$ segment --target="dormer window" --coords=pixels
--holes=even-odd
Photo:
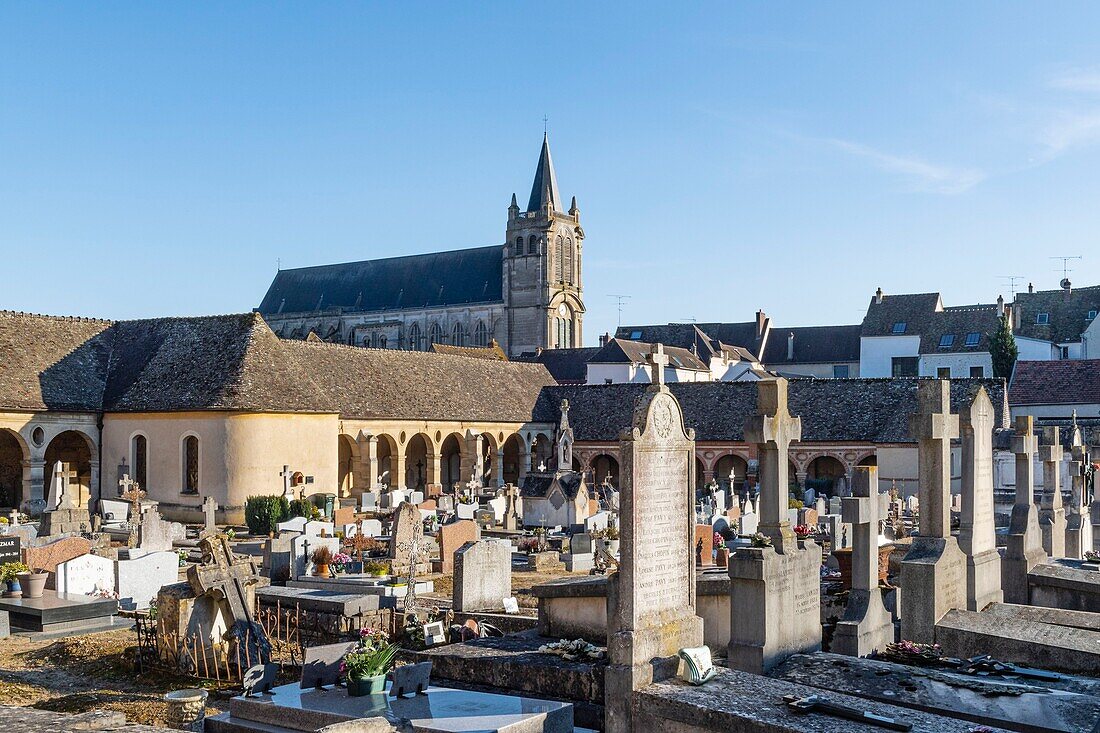
[[[1086,320],[1094,320],[1098,314],[1097,310],[1094,309],[1089,311],[1086,317]]]
[[[905,334],[907,326],[906,322],[895,322],[892,327],[892,334]]]
[[[977,332],[972,332],[967,334],[965,344],[968,347],[973,347],[979,345],[981,333]]]
[[[1045,312],[1039,312],[1036,316],[1036,325],[1045,325],[1049,324],[1049,313]]]
[[[939,348],[948,348],[952,346],[954,342],[955,338],[954,334],[942,334],[939,343]]]
[[[631,332],[630,336],[630,340],[640,340],[642,336],[642,332],[640,330],[636,330]]]

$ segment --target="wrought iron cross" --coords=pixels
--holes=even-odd
[[[418,606],[416,595],[416,569],[423,545],[423,530],[418,524],[411,538],[397,545],[397,550],[407,554],[409,564],[407,582],[407,590],[404,604],[406,614],[415,610]]]
[[[131,480],[128,474],[124,474],[119,484],[124,490],[120,497],[131,503],[131,515],[129,519],[129,526],[128,547],[135,548],[138,544],[138,529],[141,519],[141,500],[146,496],[146,492],[140,488],[139,484]]]

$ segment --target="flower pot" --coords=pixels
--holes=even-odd
[[[22,597],[22,590],[18,578],[6,581],[5,582],[5,590],[2,597],[11,598],[18,598]]]
[[[39,573],[23,573],[19,575],[19,583],[22,589],[23,597],[31,599],[36,599],[42,597],[49,574],[45,572]]]
[[[203,731],[205,716],[205,707],[208,695],[206,690],[196,688],[173,691],[165,694],[164,699],[167,704],[166,721],[171,728],[179,730],[194,731]]]
[[[315,565],[314,572],[314,576],[319,577],[328,578],[332,577],[330,570],[329,564],[319,564]]]
[[[611,554],[616,555],[619,553],[620,545],[620,539],[614,539],[612,540],[608,540],[608,550]]]
[[[357,677],[349,676],[347,680],[348,696],[363,696],[375,694],[380,694],[384,692],[386,674],[364,677]]]
[[[728,567],[729,549],[725,547],[719,547],[716,552],[716,558],[715,563],[717,567],[722,568]]]

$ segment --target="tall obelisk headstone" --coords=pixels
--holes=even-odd
[[[1071,502],[1067,514],[1066,543],[1066,557],[1083,559],[1085,551],[1091,551],[1093,547],[1093,528],[1089,511],[1085,471],[1088,455],[1077,430],[1071,450],[1070,472],[1072,484]]]
[[[1002,584],[1005,602],[1025,605],[1029,603],[1028,574],[1033,567],[1048,560],[1043,549],[1037,511],[1033,499],[1035,473],[1034,460],[1037,450],[1037,439],[1034,433],[1034,421],[1032,416],[1017,416],[1013,444],[1013,451],[1015,455],[1015,497],[1002,565]]]
[[[878,533],[881,501],[878,492],[878,470],[876,466],[856,466],[853,477],[852,496],[842,498],[842,519],[853,526],[852,585],[844,615],[836,625],[831,648],[832,652],[861,657],[883,649],[894,640],[894,625],[891,615],[885,607],[879,585],[879,566]]]
[[[996,543],[992,467],[993,463],[992,434],[994,419],[993,405],[984,387],[980,387],[970,403],[960,411],[960,423],[962,438],[962,506],[958,543],[966,558],[966,609],[979,612],[990,604],[1002,601],[1000,556]]]
[[[728,665],[747,672],[762,673],[796,653],[818,651],[821,645],[820,602],[820,579],[821,547],[811,540],[797,540],[790,525],[788,509],[788,446],[801,437],[801,418],[790,416],[787,406],[787,380],[781,378],[758,382],[757,412],[745,422],[746,441],[757,444],[759,463],[759,532],[770,538],[772,546],[739,548],[729,560],[728,573],[731,580],[731,634],[728,649]]]
[[[1060,441],[1060,429],[1054,425],[1043,429],[1044,443],[1039,449],[1039,455],[1043,465],[1043,491],[1039,516],[1039,524],[1042,535],[1042,546],[1047,555],[1052,558],[1066,557],[1065,546],[1066,516],[1061,489],[1061,464],[1064,457],[1064,450]]]
[[[631,427],[620,436],[620,568],[608,578],[608,647],[610,663],[605,675],[605,729],[610,733],[632,732],[632,691],[677,674],[679,649],[703,644],[702,619],[695,615],[694,498],[694,432],[685,430],[681,406],[664,384],[664,364],[667,360],[659,343],[651,357],[655,381],[636,402]]]
[[[966,608],[966,559],[951,532],[950,521],[951,439],[959,437],[959,417],[950,412],[950,380],[921,380],[918,385],[918,412],[910,420],[911,432],[918,441],[919,513],[919,533],[901,564],[901,635],[903,639],[923,643],[934,643],[935,625],[949,610]]]

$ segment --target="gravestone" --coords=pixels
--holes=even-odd
[[[51,573],[46,585],[47,589],[55,589],[56,569],[58,564],[89,553],[92,546],[90,541],[82,537],[66,537],[38,545],[29,545],[23,549],[24,561],[32,570]]]
[[[159,552],[172,550],[174,541],[186,539],[186,529],[182,524],[163,520],[155,507],[146,510],[142,515],[139,530],[139,538],[138,547],[149,552]]]
[[[843,519],[853,525],[852,585],[844,615],[836,625],[831,650],[836,653],[862,657],[881,650],[894,641],[894,627],[892,617],[885,607],[878,579],[879,573],[878,533],[880,502],[878,491],[878,470],[876,466],[856,466],[853,478],[852,496],[843,498]]]
[[[570,554],[590,554],[594,552],[594,540],[591,534],[585,532],[583,533],[575,533],[569,539],[569,550]]]
[[[335,535],[335,527],[332,522],[326,521],[315,520],[304,523],[302,532],[307,535],[316,537],[325,536],[330,537]]]
[[[288,537],[276,537],[265,540],[262,564],[262,573],[273,581],[286,581],[291,579],[292,563],[292,539]]]
[[[22,562],[21,546],[22,538],[17,535],[5,535],[0,537],[0,565],[10,562]]]
[[[289,465],[283,465],[282,470],[279,474],[283,481],[283,497],[289,502],[297,498],[294,494],[292,482],[294,472],[290,470]]]
[[[300,685],[301,689],[314,688],[320,688],[326,685],[335,685],[339,678],[341,664],[345,656],[356,649],[357,644],[353,642],[310,647],[305,648]]]
[[[695,526],[695,530],[692,543],[692,551],[695,555],[697,567],[713,567],[714,563],[714,541],[713,543],[714,530],[712,524],[700,524]]]
[[[276,528],[278,532],[293,532],[304,533],[305,527],[309,520],[304,517],[293,517],[285,521],[277,523]]]
[[[960,413],[960,427],[962,435],[962,473],[961,516],[958,543],[966,558],[966,609],[979,612],[990,604],[1002,601],[1000,556],[996,543],[994,509],[992,463],[993,459],[992,436],[994,421],[993,406],[984,387],[980,387],[972,400]]]
[[[794,653],[818,651],[821,645],[820,600],[821,547],[811,540],[797,541],[787,517],[788,477],[788,445],[801,437],[801,419],[789,414],[787,404],[787,379],[759,381],[756,414],[748,418],[745,425],[746,441],[756,443],[759,459],[759,532],[771,539],[771,547],[739,547],[728,560],[728,573],[731,580],[731,630],[728,652],[729,666],[760,675]]]
[[[389,556],[393,575],[406,576],[412,571],[416,575],[421,575],[427,573],[427,568],[422,559],[418,560],[413,568],[410,560],[412,543],[423,543],[423,525],[420,512],[414,504],[403,502],[397,509],[389,551]]]
[[[179,556],[174,552],[162,551],[149,553],[135,559],[117,561],[114,568],[115,582],[114,589],[118,594],[120,607],[126,610],[144,610],[150,607],[150,602],[156,599],[162,587],[178,582]]]
[[[454,571],[454,553],[466,544],[480,540],[481,536],[481,531],[476,522],[469,520],[457,520],[439,527],[437,539],[439,546],[440,557],[443,573],[450,573]]]
[[[211,534],[217,532],[216,517],[218,506],[216,500],[212,497],[208,496],[203,499],[202,507],[204,516],[204,523],[203,534]]]
[[[291,578],[308,574],[312,564],[311,556],[313,551],[324,545],[333,553],[339,552],[341,547],[341,540],[334,537],[319,537],[304,535],[300,535],[290,538],[290,546]]]
[[[505,484],[505,492],[506,506],[502,523],[504,530],[517,531],[522,528],[522,519],[519,517],[517,507],[519,502],[518,488],[512,484]],[[439,509],[443,509],[442,504]]]
[[[56,568],[56,589],[58,593],[67,593],[79,595],[88,595],[98,590],[111,591],[115,590],[115,578],[114,561],[97,555],[87,554],[58,564]]]
[[[230,628],[224,638],[248,639],[247,644],[237,642],[237,666],[242,672],[257,662],[263,663],[270,661],[270,646],[262,626],[254,620],[255,586],[259,584],[260,577],[253,559],[234,554],[227,538],[222,534],[200,539],[200,546],[203,556],[201,564],[189,566],[187,570],[188,584],[195,597],[206,597],[213,599],[230,621]]]
[[[1015,455],[1015,499],[1011,515],[1005,553],[1002,559],[1002,585],[1005,602],[1025,605],[1029,603],[1028,573],[1037,565],[1048,561],[1043,547],[1037,512],[1033,499],[1034,483],[1034,458],[1037,451],[1037,439],[1034,433],[1034,420],[1032,416],[1017,416],[1013,444],[1013,451]]]
[[[454,610],[464,612],[498,610],[503,607],[503,599],[511,596],[511,544],[496,540],[481,540],[466,543],[454,553],[454,573],[453,604]]]
[[[76,473],[70,468],[69,464],[58,461],[54,467],[54,473],[46,508],[41,518],[38,531],[39,536],[54,536],[91,531],[91,522],[87,508],[76,506],[75,501],[78,488],[72,484],[72,479],[76,478]]]
[[[1043,465],[1043,484],[1044,488],[1039,515],[1039,522],[1044,552],[1051,558],[1065,558],[1065,543],[1066,517],[1061,488],[1061,465],[1064,455],[1064,451],[1060,441],[1060,429],[1055,426],[1044,427],[1044,444],[1039,449],[1039,455]]]
[[[455,507],[455,512],[460,519],[466,519],[473,520],[477,509],[478,508],[476,504],[466,503],[458,503]]]
[[[950,380],[934,379],[918,383],[918,413],[910,417],[910,433],[918,440],[919,512],[919,536],[914,537],[909,551],[901,562],[902,639],[922,643],[933,643],[935,639],[935,623],[949,611],[966,607],[966,560],[950,530],[951,439],[959,437],[959,416],[950,413]]]
[[[694,432],[685,430],[681,406],[664,384],[664,366],[669,362],[659,343],[650,358],[655,382],[636,401],[631,425],[620,437],[621,470],[620,475],[620,565],[608,578],[608,648],[610,663],[605,675],[606,725],[607,733],[624,733],[632,730],[632,692],[647,685],[673,676],[678,669],[678,649],[702,645],[702,620],[695,613],[695,562],[690,543],[694,533]]]
[[[1071,453],[1072,459],[1070,465],[1072,497],[1067,516],[1066,541],[1066,553],[1068,558],[1083,559],[1085,551],[1091,551],[1093,546],[1093,529],[1089,512],[1086,480],[1084,472],[1088,456],[1082,444],[1072,445]]]

